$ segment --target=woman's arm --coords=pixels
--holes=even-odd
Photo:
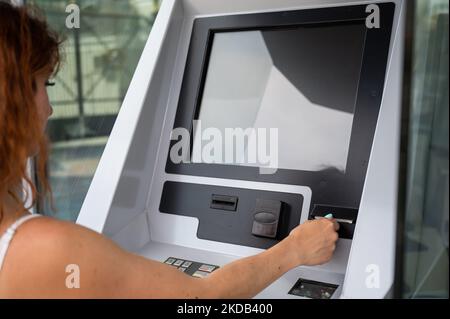
[[[28,222],[20,228],[12,242],[0,276],[0,297],[84,298],[251,298],[287,271],[299,265],[310,265],[324,263],[330,259],[335,248],[337,223],[327,220],[308,222],[294,229],[288,237],[277,245],[257,255],[241,259],[224,266],[203,279],[191,277],[166,264],[150,260],[123,250],[106,237],[80,226],[47,218],[40,218]],[[78,265],[80,273],[80,288],[68,288],[66,282],[70,273],[66,273],[66,267],[71,264]]]
[[[318,221],[309,221],[298,227],[293,230],[290,235],[278,244],[260,254],[238,260],[223,267],[215,271],[205,279],[209,286],[216,287],[215,291],[210,292],[213,297],[226,298],[250,298],[254,296],[280,277],[286,272],[300,265],[314,265],[326,263],[331,259],[336,246],[336,242],[338,238],[337,231],[340,225],[333,220],[322,219]]]

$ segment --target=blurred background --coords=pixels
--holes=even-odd
[[[405,189],[405,203],[401,203],[405,211],[400,210],[400,242],[404,245],[398,245],[399,260],[403,266],[400,273],[403,277],[401,297],[408,298],[449,298],[449,292],[449,129],[449,53],[448,48],[449,26],[449,0],[408,0],[414,11],[409,23],[409,37],[413,39],[407,55],[411,60],[411,71],[405,74],[405,86],[410,92],[404,112],[408,115],[404,127],[408,129],[405,136],[407,148],[406,159],[407,173],[400,187]]]
[[[51,150],[49,166],[50,180],[53,190],[55,211],[51,211],[49,203],[40,203],[38,210],[42,213],[72,221],[76,220],[121,105],[160,6],[160,0],[82,0],[75,1],[60,0],[28,0],[25,4],[35,4],[44,12],[51,27],[65,38],[64,47],[64,64],[55,79],[56,86],[48,88],[50,99],[54,112],[49,122],[48,130],[51,141]],[[80,9],[80,29],[68,29],[65,24],[68,14],[65,10],[69,3],[76,3]]]

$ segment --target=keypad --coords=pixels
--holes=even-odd
[[[163,262],[174,267],[175,267],[182,272],[194,277],[199,278],[203,278],[205,277],[220,267],[218,266],[206,263],[197,262],[189,260],[173,257],[169,257]]]

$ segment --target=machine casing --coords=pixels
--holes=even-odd
[[[308,219],[311,208],[312,190],[306,186],[280,183],[174,174],[166,173],[166,162],[169,150],[171,132],[174,125],[190,43],[193,24],[195,18],[251,13],[272,12],[378,3],[383,1],[291,0],[227,0],[164,0],[140,60],[82,208],[77,223],[109,236],[124,248],[151,259],[163,261],[172,256],[221,266],[240,258],[262,252],[260,248],[202,239],[197,237],[199,219],[193,217],[161,213],[160,205],[164,182],[180,182],[215,187],[229,187],[252,190],[299,194],[303,196],[300,224]],[[301,267],[291,270],[259,294],[258,298],[299,298],[288,293],[299,278],[326,283],[339,286],[332,298],[383,298],[389,296],[394,279],[395,243],[397,196],[397,176],[399,153],[401,99],[404,29],[404,0],[394,0],[395,10],[383,95],[359,209],[358,218],[352,239],[340,239],[333,260],[324,265],[312,267]]]

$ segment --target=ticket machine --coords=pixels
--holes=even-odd
[[[124,248],[148,258],[166,263],[192,276],[203,277],[220,267],[240,258],[258,253],[280,242],[299,224],[332,214],[340,224],[339,241],[333,259],[326,265],[294,268],[260,293],[257,298],[389,298],[394,278],[397,178],[398,174],[403,46],[404,1],[272,0],[164,0],[154,25],[84,203],[77,222],[110,237]]]

